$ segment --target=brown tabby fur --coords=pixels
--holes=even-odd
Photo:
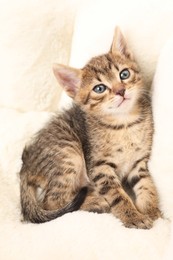
[[[108,53],[94,58],[81,70],[59,65],[54,65],[54,74],[67,93],[74,100],[72,108],[57,115],[37,134],[32,143],[23,151],[23,165],[20,173],[21,183],[21,198],[22,212],[25,220],[37,223],[46,222],[64,214],[78,209],[100,213],[111,212],[115,217],[119,218],[126,227],[145,228],[150,228],[155,220],[161,215],[158,206],[158,194],[148,169],[148,161],[150,157],[153,131],[153,125],[149,94],[145,88],[139,69],[119,29],[117,27],[111,49]],[[130,72],[130,77],[126,79],[120,79],[120,72],[127,68]],[[104,84],[107,89],[102,93],[95,93],[94,86]],[[42,191],[41,196],[37,196],[38,187]]]

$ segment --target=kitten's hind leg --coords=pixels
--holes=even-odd
[[[72,150],[70,147],[67,154],[67,148],[65,154],[61,160],[62,161],[58,161],[56,167],[51,169],[51,175],[50,180],[45,190],[45,196],[42,204],[44,209],[49,210],[53,210],[60,209],[67,205],[67,204],[71,202],[78,193],[82,187],[87,187],[89,182],[86,172],[85,162],[83,157],[81,151]],[[62,149],[60,153],[63,153]]]
[[[88,193],[83,204],[81,205],[80,209],[86,211],[98,213],[109,213],[110,211],[110,207],[106,200],[105,200],[103,196],[100,196],[94,188],[90,187],[89,188]]]

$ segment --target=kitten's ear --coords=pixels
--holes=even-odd
[[[133,56],[127,45],[126,41],[119,27],[116,27],[115,30],[113,40],[110,51],[111,53],[115,53],[119,52],[120,54],[125,56],[126,58],[133,59]]]
[[[63,87],[66,92],[70,97],[74,98],[79,88],[81,80],[82,72],[82,70],[73,68],[71,67],[59,64],[54,64],[53,67],[53,71],[56,78],[61,86]]]

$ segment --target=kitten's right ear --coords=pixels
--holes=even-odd
[[[110,51],[111,53],[115,53],[119,52],[120,54],[125,56],[127,58],[131,58],[129,59],[133,60],[133,55],[131,51],[130,51],[128,47],[125,39],[119,27],[116,27],[115,30],[113,40]]]
[[[82,70],[73,68],[71,67],[59,64],[54,64],[53,67],[53,71],[55,76],[59,83],[64,89],[69,96],[73,98],[74,98],[79,88],[81,82]]]

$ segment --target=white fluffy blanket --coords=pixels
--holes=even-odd
[[[171,1],[157,1],[151,0],[136,7],[139,1],[131,0],[129,5],[128,0],[122,2],[110,0],[100,1],[88,1],[80,7],[76,19],[70,63],[74,66],[83,66],[87,59],[92,56],[107,50],[110,44],[115,24],[119,24],[124,30],[149,82],[151,81],[153,74],[156,68],[153,86],[153,107],[155,123],[155,130],[153,150],[150,166],[152,173],[159,191],[161,202],[161,207],[165,215],[165,219],[158,219],[151,230],[126,229],[119,220],[108,214],[98,214],[83,212],[70,213],[51,222],[39,225],[35,224],[25,224],[21,222],[19,194],[19,180],[18,175],[21,165],[21,156],[24,145],[29,139],[44,123],[51,116],[51,112],[57,108],[59,96],[56,83],[51,73],[51,63],[58,61],[64,63],[68,62],[73,25],[75,11],[71,7],[70,3],[55,0],[22,1],[16,0],[11,2],[11,7],[2,1],[0,13],[1,45],[0,51],[1,55],[0,100],[0,233],[0,259],[5,260],[36,260],[61,259],[112,260],[141,259],[146,260],[173,259],[173,184],[173,121],[172,116],[173,104],[172,100],[173,92],[173,79],[172,75],[173,63],[173,38],[170,33],[173,27],[173,10]],[[60,104],[66,104],[66,99],[62,98]],[[159,62],[158,57],[161,52]]]

